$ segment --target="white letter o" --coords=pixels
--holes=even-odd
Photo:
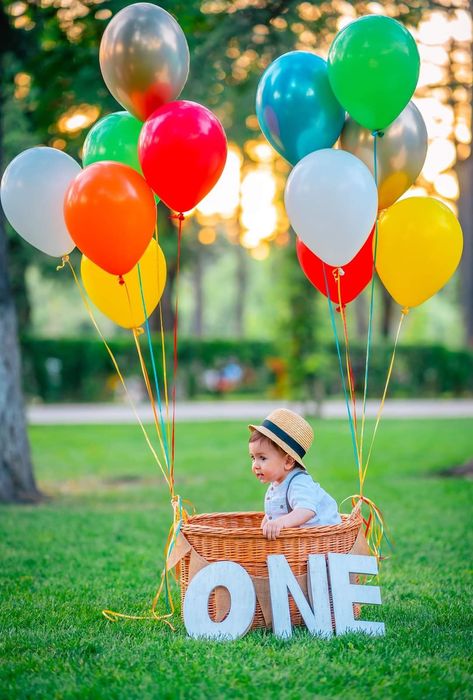
[[[256,595],[252,580],[249,575],[243,567],[233,562],[223,561],[210,564],[199,571],[192,579],[185,594],[183,610],[184,623],[189,636],[195,638],[208,638],[224,640],[233,640],[243,636],[251,625],[254,616],[256,604]],[[230,610],[226,618],[220,622],[216,622],[211,619],[208,612],[208,601],[213,590],[220,586],[226,588],[229,592],[231,600]]]

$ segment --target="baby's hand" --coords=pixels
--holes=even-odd
[[[280,533],[283,528],[283,523],[281,522],[281,518],[274,520],[268,520],[262,525],[263,535],[269,540],[274,540],[278,537]]]

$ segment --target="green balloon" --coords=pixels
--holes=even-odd
[[[122,163],[131,167],[142,174],[141,168],[138,156],[138,142],[142,123],[126,111],[122,111],[107,115],[98,121],[88,133],[83,146],[83,163],[84,167],[99,161],[109,160]]]
[[[418,80],[420,65],[419,53],[414,38],[404,26],[392,18],[370,14],[351,23],[338,33],[330,48],[328,59],[328,76],[333,91],[337,99],[356,122],[372,131],[383,129],[393,122],[405,107],[413,94]]]
[[[95,162],[107,160],[124,163],[143,175],[138,155],[138,144],[142,123],[126,111],[120,111],[106,116],[99,120],[88,133],[84,142],[82,159],[84,168]],[[155,194],[155,202],[160,202],[159,197]]]

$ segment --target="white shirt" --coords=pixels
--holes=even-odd
[[[314,511],[315,516],[300,527],[305,527],[317,525],[333,525],[341,523],[341,518],[338,512],[337,503],[318,483],[314,482],[312,478],[304,469],[297,467],[289,472],[287,477],[280,484],[272,483],[267,490],[265,498],[265,513],[269,519],[276,519],[299,507]],[[289,502],[290,509],[286,508]]]

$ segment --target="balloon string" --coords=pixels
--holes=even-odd
[[[103,615],[113,623],[119,619],[150,619],[165,622],[175,632],[175,627],[167,620],[175,614],[175,607],[169,580],[170,574],[168,561],[180,531],[183,522],[187,521],[189,516],[182,503],[187,503],[192,506],[189,501],[183,499],[174,493],[174,474],[169,465],[169,478],[168,482],[173,510],[173,521],[166,542],[164,550],[164,559],[165,563],[161,575],[161,579],[149,613],[142,616],[130,615],[110,610],[102,610]],[[157,431],[159,437],[158,422],[151,385],[146,367],[139,343],[139,336],[137,329],[133,329],[134,338],[146,386],[153,410]],[[164,615],[157,615],[156,608],[159,600],[163,592],[168,613]],[[164,335],[162,335],[162,341],[164,349]],[[161,446],[164,452],[162,441]]]
[[[348,329],[345,308],[342,302],[341,275],[341,271],[339,267],[334,269],[333,274],[337,283],[338,301],[343,328],[343,333],[345,341],[345,360],[347,373],[348,385],[353,412],[353,419],[356,447],[356,451],[358,455],[358,474],[361,478],[361,472],[360,449],[358,443],[358,426],[356,416],[356,405],[355,382],[355,377],[350,357],[350,344],[348,338]]]
[[[182,230],[182,225],[184,218],[184,214],[180,213],[170,217],[178,220],[178,237],[177,252],[176,285],[175,310],[174,322],[173,345],[173,376],[172,399],[172,423],[171,456],[171,478],[174,479],[175,451],[175,428],[176,406],[176,389],[178,361],[177,347],[178,335],[178,311],[180,265]]]
[[[171,433],[169,413],[169,396],[168,392],[167,369],[165,348],[164,325],[163,319],[162,306],[161,301],[159,305],[160,327],[161,343],[163,372],[164,386],[165,406],[166,416],[167,438],[167,444],[169,445],[171,441]]]
[[[370,300],[368,324],[367,342],[365,360],[364,384],[362,408],[362,417],[360,441],[360,462],[363,463],[363,450],[365,426],[366,414],[366,408],[368,388],[368,376],[371,347],[372,333],[372,323],[374,307],[375,274],[378,239],[378,214],[375,223],[374,249],[371,286],[370,289]],[[373,131],[374,143],[374,176],[376,187],[378,186],[377,147],[377,142],[378,136],[382,136],[383,132]],[[362,493],[362,484],[360,481],[360,493]]]
[[[168,469],[168,477],[167,482],[172,497],[174,494],[174,485],[169,476],[169,465],[166,459],[167,457],[159,425],[159,421],[156,409],[156,403],[153,394],[149,377],[144,359],[141,350],[139,339],[139,334],[136,329],[133,329],[133,335],[134,339],[146,388],[152,409],[157,436],[164,456],[165,463]]]
[[[87,312],[92,322],[108,353],[119,378],[131,407],[141,429],[147,444],[168,485],[169,484],[167,475],[155,450],[151,442],[145,427],[138,414],[136,407],[127,387],[123,376],[113,353],[97,323],[89,303],[86,295],[83,291],[73,267],[68,258],[65,262],[69,267]]]
[[[358,438],[357,412],[355,388],[354,374],[350,356],[350,349],[345,309],[342,299],[341,288],[341,277],[344,271],[340,268],[334,268],[333,274],[337,284],[338,300],[344,333],[345,349],[345,355],[346,367],[350,397],[353,409],[354,427],[355,436],[357,448],[357,452],[359,455]]]
[[[177,630],[169,620],[174,614],[175,610],[173,601],[169,590],[168,577],[165,566],[162,571],[160,583],[157,591],[153,599],[151,608],[148,614],[140,615],[133,615],[121,613],[107,609],[103,609],[102,613],[105,618],[112,622],[116,622],[120,619],[141,620],[153,620],[162,622],[167,625],[174,632]],[[157,604],[161,595],[164,586],[165,584],[167,593],[166,600],[169,612],[159,616],[156,611]]]
[[[171,503],[173,508],[173,522],[170,529],[164,550],[164,558],[165,564],[162,571],[160,584],[153,600],[149,615],[135,616],[108,610],[101,611],[105,617],[111,621],[116,621],[120,618],[135,619],[152,619],[165,622],[175,632],[174,626],[166,619],[173,616],[175,611],[175,607],[172,596],[169,580],[170,573],[168,565],[168,561],[180,531],[183,522],[187,521],[189,516],[183,505],[185,503],[189,504],[195,512],[195,509],[190,502],[174,492],[174,480],[173,471],[169,475],[169,486],[171,499]],[[152,405],[154,406],[151,385],[142,354],[140,351],[138,334],[134,328],[134,337],[145,381]],[[163,592],[164,592],[166,606],[169,612],[165,615],[157,615],[156,610],[157,603]],[[155,413],[155,421],[157,426],[157,417]]]
[[[161,430],[164,442],[164,449],[166,462],[169,470],[170,461],[168,444],[164,422],[162,405],[156,366],[149,323],[148,316],[142,282],[140,265],[138,262],[138,276],[142,303],[145,319],[145,325],[147,337],[149,353],[151,358],[154,381],[155,389],[158,402]],[[160,267],[158,263],[158,289],[160,286],[159,273]],[[157,256],[159,253],[159,249],[157,249]]]
[[[62,270],[69,261],[69,255],[63,255],[62,258],[61,264],[60,264],[56,267],[56,271]]]
[[[142,615],[133,615],[121,613],[107,609],[103,609],[102,613],[105,618],[112,622],[116,622],[120,619],[141,620],[153,620],[162,622],[169,626],[171,630],[175,632],[176,628],[169,620],[174,614],[175,608],[169,585],[169,574],[166,566],[162,568],[160,583],[153,599],[149,613]],[[157,605],[162,593],[164,587],[166,595],[166,605],[169,611],[165,614],[161,615],[157,614],[156,609]]]
[[[169,412],[169,398],[168,391],[167,370],[165,346],[165,339],[162,306],[162,302],[160,299],[159,307],[160,329],[161,345],[162,361],[163,373],[164,389],[165,405],[166,419],[167,445],[169,446],[171,442],[171,430]],[[158,225],[156,222],[155,231],[155,239],[158,246],[159,244],[159,238]]]
[[[322,266],[323,270],[326,293],[331,321],[332,328],[334,335],[338,358],[340,373],[341,373],[342,383],[350,428],[355,459],[359,473],[361,468],[359,458],[353,422],[347,392],[340,347],[332,305],[325,267],[325,262]]]
[[[61,266],[57,266],[61,269],[67,264],[70,269],[87,312],[110,357],[124,389],[125,393],[151,452],[162,472],[171,494],[171,502],[173,509],[173,521],[165,548],[165,565],[162,572],[160,584],[153,600],[150,612],[145,615],[132,615],[121,613],[107,609],[101,610],[104,617],[113,622],[122,619],[144,620],[148,619],[163,622],[175,632],[175,628],[168,619],[174,615],[175,609],[171,594],[169,583],[169,573],[167,563],[182,525],[187,520],[189,516],[182,503],[187,503],[192,507],[191,503],[174,494],[174,484],[173,475],[168,478],[148,436],[147,432],[139,416],[115,357],[96,321],[86,295],[81,286],[74,269],[67,256],[64,256]],[[164,589],[169,612],[160,616],[156,611],[157,604],[163,591]],[[134,329],[135,342],[138,342],[139,329]],[[140,361],[144,363],[142,357],[139,353]],[[149,389],[150,384],[148,380]]]
[[[161,572],[160,582],[152,602],[151,608],[148,614],[142,615],[131,615],[120,613],[107,609],[102,610],[102,615],[112,622],[116,622],[119,619],[152,620],[164,622],[175,632],[175,628],[169,620],[175,614],[175,607],[173,599],[169,580],[170,574],[168,565],[168,561],[182,526],[182,523],[188,521],[189,515],[182,504],[187,503],[192,507],[189,501],[182,499],[179,495],[175,495],[171,501],[173,509],[173,522],[169,531],[164,550],[165,564]],[[169,612],[163,615],[157,615],[156,608],[164,589],[166,605]]]
[[[135,343],[145,384],[153,414],[155,427],[166,467],[169,469],[166,452],[164,446],[157,417],[155,400],[153,395],[145,362],[142,356],[139,340],[139,336],[143,334],[143,329],[140,327],[134,327],[132,330]],[[130,295],[127,283],[123,277],[122,279],[122,283],[124,287],[129,307],[130,317],[133,318],[133,313]]]
[[[403,308],[401,312],[401,316],[398,327],[390,363],[381,402],[378,410],[376,422],[372,437],[366,462],[364,468],[360,485],[360,492],[362,489],[366,475],[375,439],[382,413],[384,408],[387,392],[393,368],[398,342],[403,321],[409,310],[407,308]]]
[[[367,517],[362,516],[365,532],[366,540],[372,554],[377,557],[378,561],[387,557],[382,556],[381,547],[383,537],[391,549],[394,549],[387,534],[388,529],[384,518],[378,506],[370,499],[365,496],[359,494],[355,494],[345,499],[340,503],[340,510],[346,501],[351,500],[352,508],[366,506],[368,510]]]

